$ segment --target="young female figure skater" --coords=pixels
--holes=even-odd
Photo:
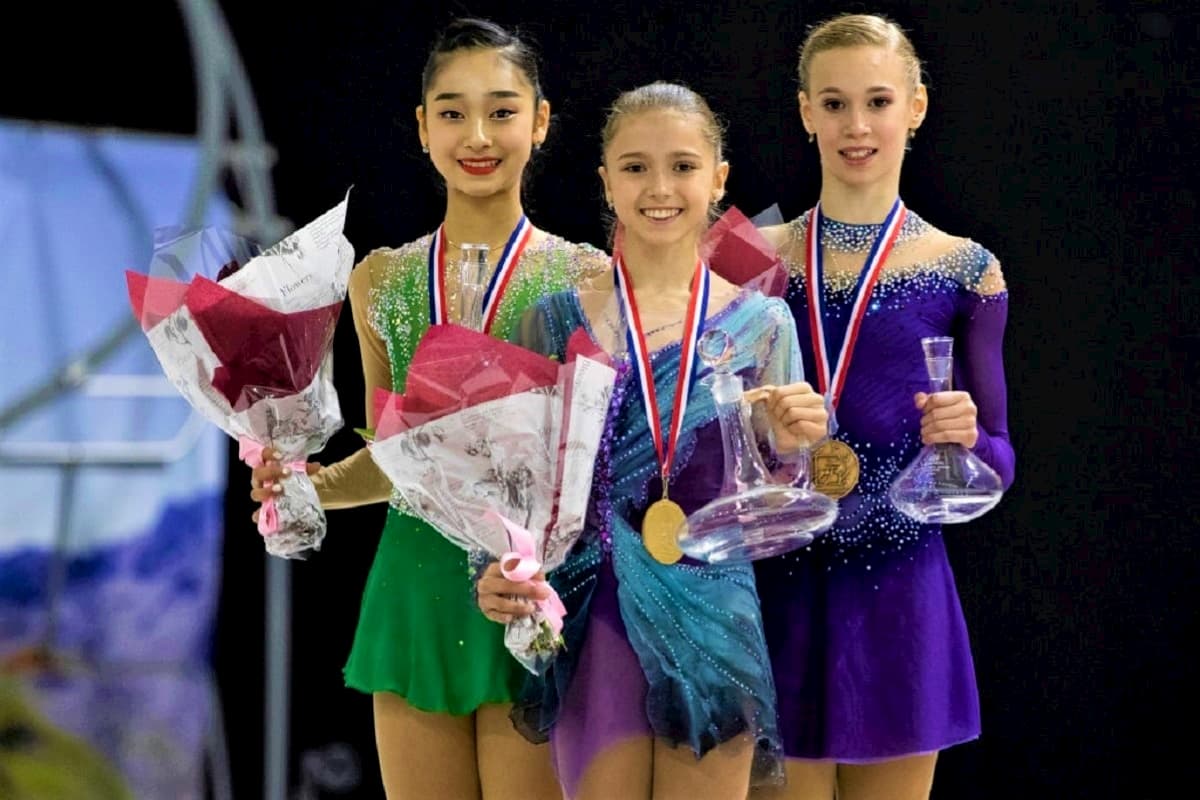
[[[359,623],[345,673],[347,686],[373,694],[377,745],[385,788],[391,798],[561,798],[546,747],[530,744],[514,730],[509,718],[510,704],[525,672],[503,646],[503,630],[484,619],[475,608],[466,554],[406,511],[364,448],[342,462],[321,468],[313,477],[324,507],[332,509],[390,500],[391,507],[364,595]],[[589,246],[574,244],[533,227],[522,212],[521,180],[531,155],[547,137],[551,110],[541,91],[536,60],[527,44],[491,22],[468,19],[453,22],[434,44],[422,77],[422,101],[416,110],[421,145],[446,183],[445,220],[434,233],[398,248],[374,250],[354,268],[348,290],[364,364],[368,420],[376,386],[402,391],[413,350],[429,325],[458,321],[459,276],[450,268],[462,243],[488,243],[494,268],[512,270],[489,333],[502,338],[510,336],[523,312],[544,295],[576,284],[610,264],[602,252]],[[280,465],[271,463],[254,471],[252,497],[260,501],[270,495],[261,485],[280,476]],[[444,273],[443,317],[430,310],[437,273]],[[533,597],[538,590],[528,584],[512,589],[517,596]]]
[[[568,606],[566,645],[543,680],[536,681],[513,718],[532,738],[550,736],[563,789],[571,798],[744,798],[753,778],[779,777],[773,688],[751,566],[715,566],[680,558],[673,524],[661,525],[662,516],[689,514],[720,494],[724,469],[723,448],[714,403],[695,352],[702,331],[723,330],[734,344],[730,365],[748,387],[775,386],[757,412],[760,429],[779,453],[791,453],[824,434],[827,417],[821,397],[801,382],[793,322],[783,302],[730,284],[712,274],[698,256],[699,243],[727,179],[720,128],[705,101],[684,86],[655,82],[619,96],[603,131],[602,185],[619,224],[619,249],[608,285],[555,294],[538,303],[522,324],[517,341],[539,351],[562,356],[569,336],[581,327],[618,361],[619,369],[604,442],[595,470],[591,513],[581,546],[550,577]],[[523,611],[505,598],[516,588],[492,565],[479,583],[479,605],[489,618],[502,623]]]
[[[821,157],[822,184],[818,206],[786,225],[766,230],[791,266],[790,300],[805,364],[830,403],[838,444],[817,446],[813,456],[817,488],[827,477],[842,497],[836,526],[807,549],[755,564],[766,632],[773,662],[788,775],[787,787],[760,791],[756,797],[910,800],[929,796],[937,751],[980,735],[979,705],[967,632],[939,526],[914,523],[893,507],[886,494],[892,481],[926,443],[955,442],[970,448],[1011,484],[1015,459],[1007,431],[1002,342],[1009,300],[999,264],[991,253],[968,239],[947,235],[904,206],[898,194],[904,151],[929,110],[920,64],[906,35],[893,22],[871,15],[844,15],[813,28],[800,53],[801,119]],[[954,336],[956,390],[927,395],[928,380],[920,339],[929,336]]]

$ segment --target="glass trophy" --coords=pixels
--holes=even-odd
[[[483,302],[492,270],[489,264],[489,245],[465,243],[461,245],[459,266],[460,280],[460,324],[475,331],[482,331],[483,323]]]
[[[918,522],[948,524],[967,522],[984,514],[998,503],[1003,493],[1002,482],[997,473],[965,447],[956,443],[940,443],[924,446],[917,456],[894,480],[889,490],[889,499],[898,510]],[[951,390],[953,364],[953,339],[949,337],[931,337],[921,339],[932,393]]]
[[[724,483],[719,497],[688,516],[679,536],[679,546],[686,555],[710,563],[752,561],[780,554],[807,545],[833,524],[837,516],[837,505],[834,500],[809,488],[808,449],[801,450],[799,474],[792,485],[774,483],[759,454],[750,422],[750,404],[744,399],[742,380],[727,368],[733,349],[732,339],[723,331],[715,328],[705,333],[698,343],[697,352],[702,361],[714,370],[710,378],[712,395],[717,408],[724,449]]]

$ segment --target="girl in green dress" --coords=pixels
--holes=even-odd
[[[334,466],[308,465],[323,506],[329,510],[390,500],[388,517],[364,595],[359,623],[345,673],[346,685],[373,694],[377,746],[386,793],[393,798],[561,798],[546,747],[529,744],[514,729],[507,715],[524,670],[503,646],[503,628],[487,621],[475,606],[467,555],[407,511],[365,448]],[[573,286],[609,269],[609,259],[597,248],[572,243],[532,227],[522,211],[521,185],[526,163],[548,134],[550,108],[540,89],[536,62],[526,44],[490,22],[460,19],[449,26],[434,45],[423,73],[422,102],[416,109],[421,146],[446,183],[446,217],[435,232],[398,248],[374,250],[353,269],[348,293],[363,359],[368,419],[376,386],[403,392],[407,369],[418,341],[430,324],[457,322],[459,278],[444,262],[466,242],[488,244],[493,264],[511,271],[487,331],[507,340],[524,311],[544,295]],[[285,472],[273,458],[254,472],[252,497],[261,503],[278,485],[262,487]],[[521,588],[529,603],[541,589],[530,584]]]

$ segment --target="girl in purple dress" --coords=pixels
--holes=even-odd
[[[802,48],[799,65],[801,118],[821,157],[822,185],[818,206],[788,224],[766,230],[791,268],[788,302],[795,316],[805,371],[830,403],[834,443],[814,450],[814,475],[842,497],[836,526],[809,548],[755,564],[778,696],[781,734],[787,759],[787,787],[759,790],[755,798],[813,798],[846,800],[927,798],[939,750],[980,736],[979,703],[966,628],[939,526],[919,524],[898,512],[887,499],[888,486],[926,443],[955,442],[969,448],[1000,474],[1006,488],[1013,480],[1014,458],[1007,431],[1002,345],[1009,296],[995,256],[971,240],[946,234],[904,207],[899,197],[900,170],[909,141],[926,116],[928,103],[918,60],[907,36],[893,23],[875,15],[843,15],[813,28]],[[954,336],[956,390],[930,395],[920,339],[929,336]]]
[[[557,772],[567,797],[584,799],[745,798],[751,783],[782,777],[771,666],[762,628],[752,569],[748,564],[704,564],[681,557],[674,523],[663,526],[659,514],[689,514],[720,494],[725,463],[716,406],[694,349],[703,331],[722,331],[734,345],[728,367],[752,387],[773,386],[756,415],[762,435],[782,455],[824,435],[828,419],[821,397],[801,381],[792,319],[783,301],[729,283],[712,273],[697,252],[712,206],[723,194],[728,165],[722,159],[721,131],[706,103],[686,87],[658,82],[624,93],[613,106],[603,136],[602,176],[606,195],[624,231],[612,276],[597,285],[550,295],[528,312],[515,340],[527,347],[562,358],[570,336],[581,328],[616,359],[618,375],[592,487],[591,508],[581,543],[549,577],[568,608],[562,648],[545,675],[532,677],[515,710],[514,720],[528,737],[551,740]],[[502,623],[531,609],[509,597],[515,588],[492,564],[478,583],[480,607],[489,618]]]

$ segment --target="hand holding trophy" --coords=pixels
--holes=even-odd
[[[1003,495],[1003,484],[998,474],[960,443],[937,443],[924,446],[918,455],[894,480],[889,490],[889,497],[894,506],[907,516],[923,523],[953,524],[970,521],[982,515],[994,507]],[[949,337],[929,337],[921,340],[930,381],[930,393],[951,391],[953,364],[953,339]]]
[[[726,332],[714,328],[704,333],[698,344],[698,356],[713,369],[711,389],[721,428],[725,459],[724,484],[720,496],[688,516],[679,533],[679,547],[687,556],[712,563],[751,561],[776,555],[805,546],[830,527],[837,517],[837,502],[809,488],[808,448],[800,448],[798,473],[792,485],[774,483],[758,452],[750,425],[750,405],[744,397],[742,379],[728,370],[728,363],[733,353],[733,341]]]

